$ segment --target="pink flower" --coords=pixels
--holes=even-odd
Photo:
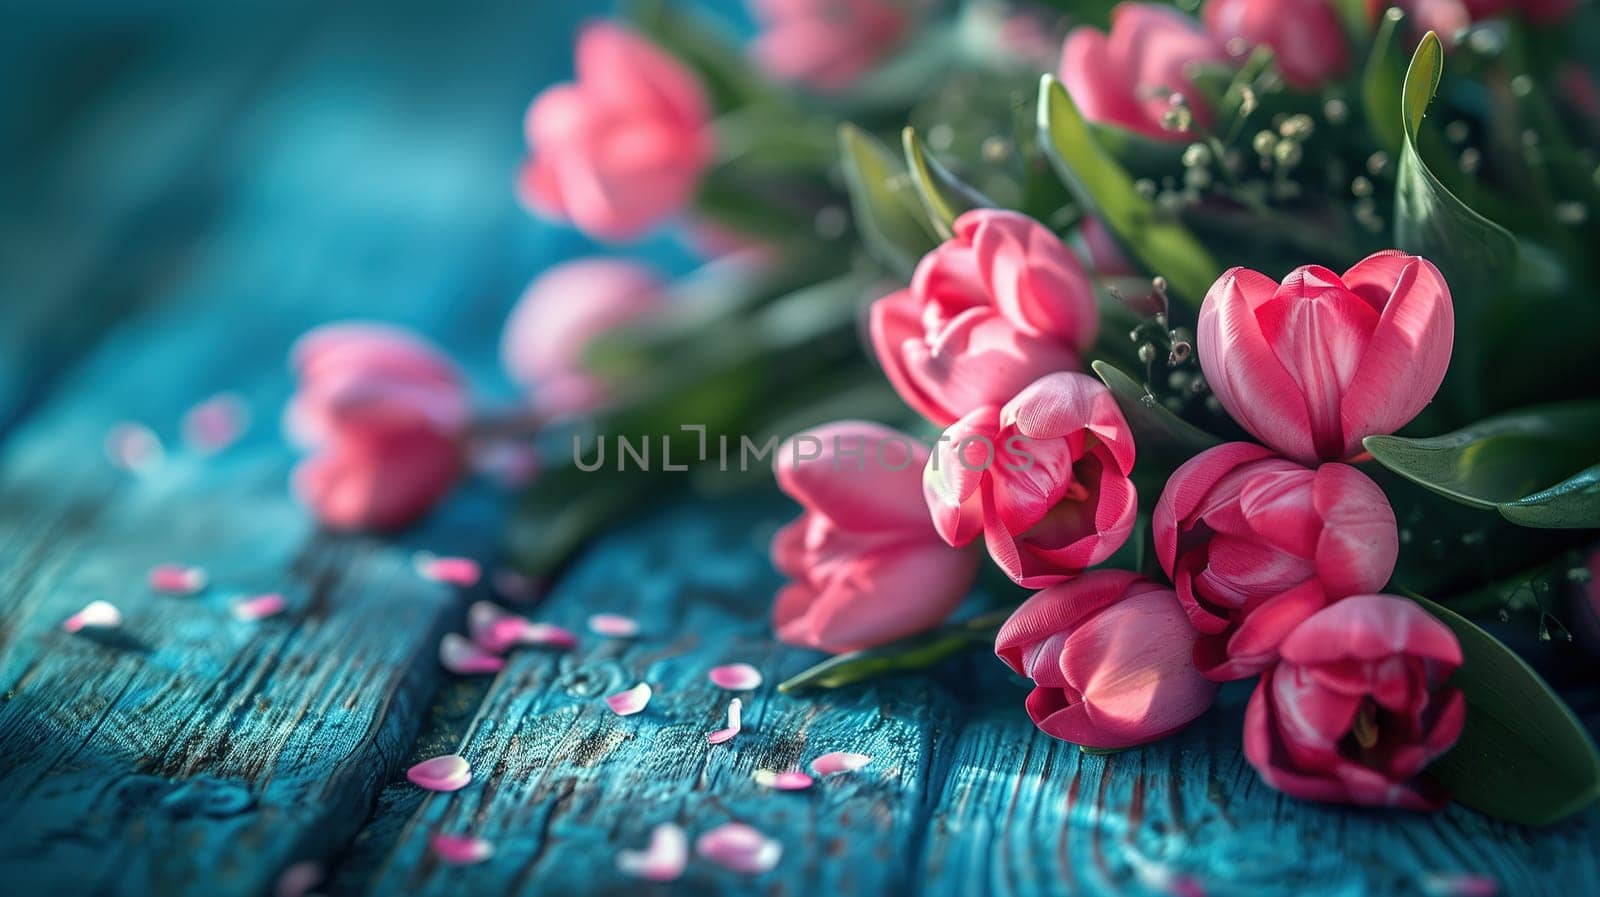
[[[295,494],[324,524],[341,529],[394,529],[420,518],[450,491],[462,471],[464,460],[461,436],[468,419],[466,389],[449,361],[421,338],[399,328],[364,324],[335,324],[319,328],[302,337],[291,351],[291,365],[300,380],[285,417],[292,438],[315,452],[295,468],[292,483]]]
[[[695,76],[674,58],[618,23],[603,21],[585,27],[576,44],[576,81],[547,88],[529,107],[524,126],[531,153],[519,176],[518,193],[528,206],[543,215],[568,220],[588,234],[606,240],[630,240],[681,210],[690,200],[715,151],[709,100]]]
[[[781,80],[800,82],[822,91],[846,89],[885,58],[901,42],[913,23],[911,3],[900,0],[751,0],[750,5],[763,28],[750,49],[763,68]]]
[[[591,342],[614,329],[639,322],[662,308],[664,287],[651,270],[640,264],[616,259],[594,258],[568,262],[549,269],[529,285],[509,316],[502,334],[500,350],[503,368],[515,383],[533,390],[533,400],[538,409],[554,416],[580,412],[602,403],[606,397],[604,385],[583,368],[583,355]]]
[[[1059,71],[1061,81],[1084,116],[1092,121],[1119,126],[1158,140],[1171,141],[1190,139],[1185,132],[1169,129],[1163,124],[1174,94],[1182,94],[1200,127],[1210,126],[1212,116],[1187,73],[1190,66],[1203,63],[1229,63],[1221,43],[1201,29],[1195,21],[1172,8],[1148,3],[1122,2],[1114,8],[1109,36],[1085,25],[1071,31],[1064,45]]]
[[[1281,285],[1255,271],[1237,267],[1225,272],[1206,295],[1198,322],[1198,349],[1205,376],[1222,405],[1244,428],[1277,451],[1303,463],[1346,459],[1362,451],[1361,440],[1368,435],[1392,433],[1411,420],[1433,397],[1445,375],[1452,349],[1454,318],[1449,289],[1436,267],[1427,260],[1392,250],[1373,254],[1340,276],[1321,266],[1305,266],[1292,271]]]
[[[771,551],[775,567],[794,581],[779,593],[772,613],[779,640],[837,653],[883,644],[936,626],[956,608],[972,587],[979,559],[974,551],[954,550],[942,542],[930,523],[922,501],[921,476],[929,450],[909,437],[874,423],[848,421],[829,424],[792,437],[777,450],[776,475],[780,488],[804,507],[802,515],[775,534]]]
[[[995,653],[1013,670],[1035,682],[1025,706],[1036,725],[1051,736],[1092,748],[1119,749],[1164,738],[1200,716],[1212,703],[1220,686],[1198,674],[1190,660],[1195,636],[1172,589],[1122,570],[1097,570],[1033,595],[1005,622],[996,639]]]
[[[1456,742],[1466,717],[1462,693],[1442,685],[1462,663],[1461,648],[1449,629],[1410,600],[1382,594],[1350,597],[1327,607],[1301,624],[1282,644],[1282,663],[1263,674],[1247,708],[1244,732],[1246,758],[1271,786],[1303,799],[1416,809],[1438,809],[1446,797],[1415,777]]]
[[[952,546],[965,546],[982,531],[991,557],[1014,581],[1027,588],[1041,588],[1059,583],[1108,558],[1126,541],[1136,519],[1137,495],[1130,477],[1136,455],[1132,434],[1112,395],[1098,380],[1080,373],[1064,372],[1041,377],[1002,407],[985,406],[970,413],[946,430],[930,459],[923,481],[924,495],[938,533]]]
[[[1157,558],[1171,578],[1192,624],[1202,633],[1193,660],[1202,673],[1220,682],[1255,675],[1277,662],[1279,644],[1301,622],[1337,598],[1380,590],[1391,575],[1399,550],[1394,513],[1380,488],[1357,469],[1332,462],[1310,470],[1255,444],[1238,442],[1212,448],[1187,461],[1169,479],[1152,517]]]
[[[1350,54],[1338,16],[1327,0],[1207,0],[1202,17],[1209,32],[1231,50],[1233,41],[1241,41],[1241,56],[1259,44],[1272,48],[1277,66],[1289,84],[1301,90],[1316,89],[1341,76],[1349,67]]]
[[[1080,367],[1081,354],[1094,344],[1099,321],[1092,285],[1075,257],[1049,230],[1026,216],[1008,211],[981,209],[965,213],[954,222],[955,237],[928,253],[917,267],[911,286],[880,299],[872,306],[870,328],[875,353],[900,396],[927,419],[945,427],[977,407],[1001,404],[1044,373]]]

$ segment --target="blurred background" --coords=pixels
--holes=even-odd
[[[600,248],[572,229],[539,221],[518,207],[512,187],[524,146],[521,115],[539,88],[570,75],[572,35],[582,20],[607,14],[610,4],[491,0],[466,7],[435,0],[205,3],[188,0],[26,0],[8,3],[0,48],[0,427],[15,421],[104,335],[174,327],[217,344],[210,369],[171,373],[211,378],[192,390],[238,389],[258,412],[278,408],[290,381],[230,382],[230,355],[280,353],[309,325],[345,317],[377,317],[420,328],[465,365],[479,397],[509,396],[510,388],[495,368],[494,346],[506,313],[527,281],[547,265]],[[658,235],[621,253],[647,259],[671,275],[691,268],[694,254],[670,235]],[[717,12],[740,21],[738,4],[722,1]],[[150,383],[106,384],[136,394]],[[276,427],[257,427],[252,438],[274,438]]]

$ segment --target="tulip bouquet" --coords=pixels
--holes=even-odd
[[[571,437],[572,457],[540,473],[512,529],[513,554],[532,573],[549,569],[617,511],[683,482],[698,490],[747,483],[747,446],[804,512],[772,538],[772,562],[788,578],[771,611],[780,640],[834,654],[784,688],[837,687],[984,647],[1032,685],[1024,709],[1045,733],[1100,752],[1167,738],[1208,710],[1226,682],[1252,682],[1241,743],[1265,782],[1305,799],[1425,810],[1452,799],[1519,823],[1560,820],[1600,796],[1600,754],[1556,689],[1593,687],[1591,651],[1599,653],[1600,389],[1592,375],[1600,302],[1584,286],[1600,275],[1600,91],[1591,77],[1600,11],[1573,1],[1222,0],[939,4],[914,0],[754,0],[755,35],[744,43],[677,6],[647,3],[579,34],[574,80],[540,93],[525,120],[529,154],[515,187],[529,209],[610,241],[628,241],[672,219],[720,261],[674,287],[629,262],[585,260],[542,275],[511,317],[502,350],[509,374],[533,396],[518,412],[471,420],[456,375],[415,339],[369,329],[318,334],[296,352],[303,386],[291,418],[319,451],[300,471],[301,492],[325,520],[349,526],[397,526],[427,510],[485,439]],[[603,455],[606,434],[638,436],[661,451],[652,466]]]

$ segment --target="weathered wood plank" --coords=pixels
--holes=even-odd
[[[695,834],[733,818],[779,837],[785,857],[775,872],[753,880],[698,861],[667,894],[893,893],[1030,895],[1211,893],[1233,895],[1416,894],[1439,886],[1432,876],[1475,874],[1501,881],[1504,894],[1564,894],[1600,888],[1600,862],[1588,847],[1600,829],[1600,813],[1540,832],[1502,824],[1458,808],[1436,817],[1320,807],[1284,797],[1261,784],[1238,750],[1245,688],[1231,687],[1224,702],[1192,729],[1166,743],[1109,756],[1086,755],[1035,730],[1021,707],[1025,689],[989,657],[975,656],[926,677],[910,677],[861,688],[788,697],[775,694],[771,685],[815,656],[773,644],[761,617],[778,583],[763,557],[764,540],[787,511],[723,505],[683,507],[607,538],[582,559],[535,616],[573,627],[600,609],[636,614],[645,632],[635,643],[586,638],[573,654],[521,653],[493,683],[459,748],[475,767],[476,782],[458,794],[425,795],[400,779],[386,792],[385,805],[410,815],[343,870],[340,893],[614,893],[637,887],[611,868],[618,847],[642,845],[654,824],[673,820]],[[705,670],[736,659],[756,663],[769,680],[749,701],[750,729],[727,745],[707,746],[703,735],[719,726],[727,695],[708,686]],[[829,749],[860,749],[876,758],[869,768],[796,795],[766,791],[748,779],[754,768],[788,769]],[[475,834],[496,843],[496,857],[470,869],[440,865],[427,854],[427,836],[438,831]],[[618,719],[599,700],[641,680],[658,690],[649,712]],[[456,749],[446,738],[434,738],[413,760]]]
[[[1167,742],[1109,756],[1084,754],[1035,730],[1021,711],[1022,687],[976,672],[973,681],[995,681],[978,698],[952,747],[951,773],[935,811],[922,867],[929,894],[987,893],[999,895],[1188,893],[1177,889],[1187,882],[1210,894],[1269,895],[1429,894],[1443,876],[1476,875],[1499,881],[1502,894],[1533,895],[1600,892],[1600,860],[1591,848],[1600,832],[1600,810],[1549,829],[1535,830],[1504,824],[1456,806],[1435,816],[1319,806],[1287,797],[1263,785],[1241,755],[1239,734],[1248,687],[1230,686],[1219,706],[1190,729]]]
[[[606,893],[635,886],[612,867],[617,847],[644,844],[655,824],[674,820],[695,834],[734,819],[755,825],[782,841],[786,857],[761,889],[769,893],[892,894],[906,889],[930,802],[945,774],[938,748],[956,728],[957,704],[931,680],[917,678],[821,697],[780,696],[774,685],[817,657],[773,643],[764,610],[778,582],[765,558],[764,543],[787,510],[768,502],[763,508],[691,505],[618,533],[588,551],[537,612],[539,618],[581,629],[588,614],[609,609],[632,614],[643,624],[641,638],[627,642],[586,635],[571,654],[521,652],[495,681],[459,749],[475,767],[475,782],[459,793],[423,796],[393,845],[339,878],[360,893],[455,894],[470,888],[505,894]],[[821,781],[809,792],[780,794],[751,781],[755,769],[802,769],[812,758],[832,750],[856,750],[875,758],[866,770]],[[730,696],[705,679],[713,665],[739,661],[753,663],[767,675],[763,687],[745,696],[745,730],[730,743],[710,746],[704,736],[722,725]],[[427,837],[435,831],[476,834],[497,843],[498,857],[480,867],[440,866],[428,855]],[[744,878],[698,862],[677,886],[684,893],[745,893]],[[612,714],[601,698],[643,680],[657,691],[646,713],[623,719]],[[397,782],[386,801],[398,804],[414,787]]]

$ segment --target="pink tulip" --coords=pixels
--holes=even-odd
[[[1190,660],[1195,637],[1174,592],[1161,584],[1122,570],[1097,570],[1035,594],[1013,613],[997,635],[995,652],[1012,670],[1034,681],[1025,707],[1037,726],[1051,736],[1091,748],[1118,749],[1161,739],[1188,724],[1210,707],[1220,686],[1198,674]]]
[[[1335,80],[1349,68],[1350,54],[1339,18],[1327,0],[1207,0],[1203,16],[1207,30],[1231,50],[1237,40],[1241,56],[1260,44],[1271,47],[1277,66],[1289,84],[1300,90],[1313,90]]]
[[[1381,589],[1390,577],[1399,552],[1395,516],[1382,490],[1356,468],[1331,462],[1312,470],[1277,456],[1263,446],[1239,442],[1211,448],[1186,462],[1169,479],[1153,514],[1153,528],[1157,557],[1174,584],[1192,623],[1201,634],[1193,661],[1203,674],[1222,682],[1257,674],[1277,662],[1279,644],[1297,625],[1335,599]]]
[[[1043,374],[1080,367],[1081,354],[1093,345],[1098,329],[1098,313],[1092,286],[1076,257],[1049,230],[1026,216],[1008,211],[981,209],[964,213],[954,224],[955,236],[927,254],[917,268],[910,287],[880,299],[872,306],[870,328],[875,353],[899,395],[926,418],[945,427],[977,407],[1002,404]]]
[[[591,342],[618,328],[641,321],[660,310],[665,296],[662,283],[649,268],[633,262],[604,258],[574,260],[549,269],[530,284],[511,313],[502,334],[500,351],[503,366],[511,380],[532,390],[535,404],[544,413],[557,416],[588,410],[606,400],[605,385],[584,368],[584,355]]]
[[[1109,557],[1128,539],[1137,514],[1137,494],[1130,478],[1136,452],[1129,426],[1109,391],[1096,378],[1064,371],[1040,378],[1002,407],[983,406],[949,427],[931,456],[923,482],[924,495],[938,533],[952,546],[966,546],[982,531],[991,557],[1015,582],[1029,589],[1059,584]]]
[[[942,542],[930,523],[922,499],[922,469],[929,456],[927,448],[902,434],[873,423],[846,421],[826,425],[792,437],[779,448],[774,468],[780,488],[805,508],[801,516],[777,532],[771,547],[774,566],[794,581],[779,593],[772,614],[780,641],[839,653],[883,644],[939,625],[961,602],[974,582],[979,558],[972,550],[954,550]]]
[[[800,82],[819,90],[834,91],[849,87],[895,49],[905,37],[914,21],[912,3],[901,0],[751,0],[750,6],[763,25],[751,51],[765,70],[781,80]]]
[[[1228,64],[1222,43],[1205,32],[1194,20],[1170,7],[1147,3],[1123,2],[1114,7],[1109,36],[1085,25],[1073,30],[1065,41],[1059,71],[1061,81],[1084,116],[1091,121],[1118,126],[1163,141],[1189,140],[1189,135],[1163,124],[1176,93],[1182,95],[1200,128],[1210,126],[1211,114],[1189,76],[1189,67],[1205,63]]]
[[[1368,435],[1390,434],[1406,424],[1431,400],[1443,380],[1451,352],[1455,322],[1449,289],[1436,267],[1426,259],[1386,250],[1366,258],[1341,276],[1314,264],[1296,269],[1280,285],[1260,273],[1242,268],[1229,269],[1210,289],[1200,311],[1197,338],[1201,364],[1213,392],[1232,417],[1256,437],[1283,454],[1307,464],[1348,458],[1362,451],[1361,440]]]
[[[1247,708],[1243,738],[1247,759],[1271,786],[1303,799],[1411,809],[1438,809],[1447,799],[1437,789],[1416,779],[1421,770],[1455,744],[1465,721],[1465,702],[1459,690],[1442,685],[1463,662],[1459,643],[1447,627],[1411,601],[1388,595],[1363,595],[1340,600],[1306,620],[1282,643],[1282,663],[1263,674]]]
[[[576,44],[576,81],[547,88],[529,107],[524,125],[531,153],[519,176],[518,193],[526,204],[540,214],[572,222],[578,229],[603,240],[631,240],[685,207],[715,154],[709,99],[695,76],[678,61],[622,25],[605,20],[585,27]]]
[[[292,437],[316,452],[294,469],[293,492],[324,524],[341,529],[394,529],[418,520],[451,490],[465,463],[461,437],[468,415],[466,391],[450,362],[424,340],[398,328],[361,324],[333,324],[310,332],[293,347],[290,361],[300,381],[285,418]]]

